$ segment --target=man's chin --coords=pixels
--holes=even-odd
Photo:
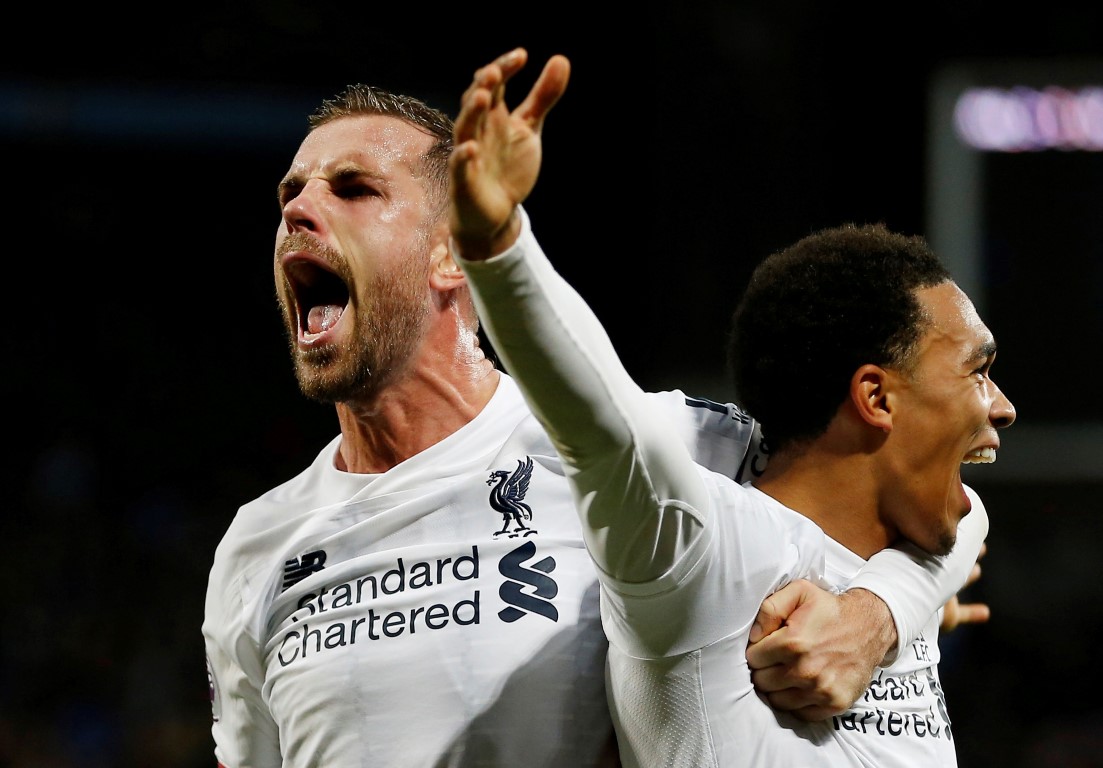
[[[944,556],[949,554],[953,549],[956,543],[957,534],[955,529],[943,533],[935,549],[930,553],[937,556]]]
[[[334,404],[351,400],[355,398],[361,388],[355,385],[344,377],[337,377],[315,369],[306,371],[301,367],[296,370],[299,388],[302,395],[313,401],[325,404]]]

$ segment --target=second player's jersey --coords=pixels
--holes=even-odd
[[[633,768],[754,768],[758,766],[884,768],[953,768],[957,763],[951,720],[939,679],[938,612],[932,614],[923,630],[888,667],[877,669],[869,687],[848,711],[827,720],[809,723],[776,711],[755,693],[745,658],[748,632],[762,598],[795,576],[809,578],[830,589],[843,590],[865,561],[826,536],[817,539],[791,518],[792,511],[748,485],[738,495],[718,481],[711,492],[721,514],[710,534],[713,544],[673,583],[656,582],[654,592],[637,585],[611,584],[606,594],[607,630],[612,640],[609,653],[611,696],[624,750],[624,765]],[[663,631],[662,616],[677,617],[678,632]],[[970,492],[976,511],[981,500]]]

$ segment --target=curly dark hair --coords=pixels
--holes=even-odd
[[[881,224],[846,224],[813,233],[765,259],[754,272],[733,316],[727,358],[740,404],[762,423],[763,434],[773,452],[822,435],[847,395],[852,374],[865,363],[911,372],[914,349],[928,322],[915,292],[953,279],[922,237],[894,233]]]
[[[324,100],[307,118],[310,131],[339,118],[358,115],[377,115],[390,116],[407,122],[435,139],[434,143],[426,153],[420,170],[433,199],[439,202],[442,212],[445,203],[448,180],[448,159],[453,149],[453,119],[443,112],[414,97],[394,93],[378,87],[362,84],[351,84],[332,97]]]

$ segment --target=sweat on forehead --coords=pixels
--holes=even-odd
[[[448,161],[452,146],[451,133],[444,139],[402,118],[380,114],[357,114],[332,120],[311,131],[304,139],[288,173],[289,178],[307,177],[313,174],[331,175],[342,164],[359,166],[366,174],[378,174],[381,178],[404,169],[417,178],[424,179],[431,189],[442,191],[447,187]]]
[[[285,180],[303,181],[313,176],[335,177],[339,175],[367,174],[385,178],[403,168],[420,176],[418,169],[434,140],[418,129],[395,118],[376,116],[340,119],[326,124],[305,137],[292,161]]]

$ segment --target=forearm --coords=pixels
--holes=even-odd
[[[615,351],[596,317],[580,296],[556,272],[533,238],[526,214],[521,212],[522,227],[513,245],[504,252],[484,261],[465,260],[460,253],[452,254],[466,274],[483,328],[509,373],[514,376],[532,408],[570,465],[582,465],[590,454],[598,454],[630,442],[629,425],[620,405],[638,396],[639,390],[621,367],[609,363],[617,360]]]

